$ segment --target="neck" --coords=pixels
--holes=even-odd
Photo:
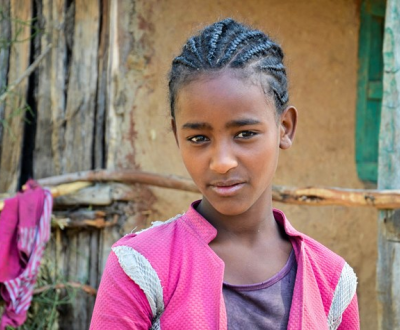
[[[222,242],[226,239],[232,240],[232,239],[251,242],[255,242],[257,238],[265,239],[269,237],[273,237],[280,236],[280,232],[279,227],[274,219],[271,199],[261,198],[249,209],[245,212],[237,215],[225,215],[220,213],[204,198],[197,207],[197,211],[217,229],[217,236],[214,241]]]

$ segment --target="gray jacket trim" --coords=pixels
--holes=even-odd
[[[152,228],[160,226],[165,225],[174,221],[178,219],[183,215],[181,214],[179,214],[165,221],[156,221],[152,222],[150,227],[136,232],[136,234],[140,234]]]
[[[151,329],[160,329],[160,317],[164,310],[163,291],[160,280],[156,272],[147,259],[133,248],[126,246],[118,246],[113,248],[112,249],[118,259],[120,265],[126,274],[142,289],[146,296],[152,312],[153,317]]]
[[[164,310],[163,292],[160,280],[157,273],[146,258],[132,248],[127,246],[120,246],[112,248],[118,259],[120,265],[124,271],[142,290],[145,294],[151,308],[153,317],[151,330],[161,330],[160,322],[160,318]],[[179,214],[174,217],[166,221],[159,221],[153,222],[151,227],[140,231],[135,234],[139,234],[151,228],[164,225],[174,221],[181,217],[183,215]]]
[[[351,267],[346,263],[345,263],[340,276],[338,283],[336,287],[328,316],[328,326],[330,330],[336,330],[341,323],[342,319],[342,315],[351,302],[356,292],[357,282],[357,278],[355,273]]]

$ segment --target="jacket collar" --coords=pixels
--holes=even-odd
[[[200,239],[204,241],[208,244],[216,237],[217,231],[201,214],[197,212],[196,208],[201,200],[197,200],[191,204],[187,212],[184,214],[185,222],[199,235]],[[283,227],[286,233],[289,237],[303,239],[303,234],[297,231],[290,223],[283,212],[277,209],[273,209],[274,217],[278,224]]]
[[[208,245],[217,235],[217,229],[211,225],[201,214],[197,212],[196,208],[201,200],[197,200],[191,204],[188,210],[184,215],[185,221],[194,231],[196,233],[197,233],[201,240],[205,241]]]

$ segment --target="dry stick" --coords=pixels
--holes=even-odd
[[[57,197],[69,194],[71,194],[84,188],[91,186],[92,184],[91,182],[87,182],[77,181],[72,183],[66,184],[61,184],[55,187],[53,187],[49,188],[51,193],[54,198]]]
[[[273,192],[272,199],[277,202],[292,204],[322,206],[334,205],[355,207],[360,206],[374,207],[378,209],[395,209],[400,208],[400,190],[367,190],[349,189],[313,187],[303,188],[277,186],[273,186]]]
[[[0,97],[0,103],[4,101],[17,86],[34,71],[52,47],[52,44],[49,44],[42,53],[27,69],[24,73],[7,88],[6,92],[3,93]]]
[[[393,209],[400,208],[400,190],[365,190],[330,188],[321,188],[315,187],[301,188],[277,186],[273,186],[272,199],[277,202],[293,204],[321,206],[329,205],[350,206],[364,206],[374,207],[378,209]],[[96,171],[88,171],[75,173],[54,177],[46,178],[38,180],[41,185],[48,186],[63,184],[63,185],[51,188],[52,193],[58,193],[53,196],[59,196],[69,189],[70,186],[76,185],[88,186],[93,182],[99,182],[114,181],[126,183],[136,183],[147,184],[161,187],[193,192],[200,192],[192,181],[174,176],[166,176],[152,173],[133,170],[112,171],[102,170]],[[70,192],[80,190],[76,186]],[[3,207],[0,201],[0,211]],[[87,182],[76,182],[78,180]]]
[[[76,282],[68,282],[66,283],[61,283],[52,285],[48,285],[38,288],[34,289],[33,294],[38,294],[51,289],[60,289],[70,287],[81,289],[87,293],[91,295],[95,295],[97,294],[97,290],[91,286]]]
[[[171,175],[162,175],[153,173],[134,170],[120,170],[116,171],[104,170],[97,170],[93,171],[86,171],[62,175],[60,176],[39,179],[37,182],[43,186],[52,186],[79,181],[100,182],[106,182],[110,181],[135,184],[133,183],[147,184],[160,187],[182,190],[192,192],[199,192],[197,186],[190,180]]]
[[[273,193],[272,197],[274,201],[292,204],[313,205],[368,206],[380,209],[391,209],[400,208],[400,191],[396,190],[364,190],[348,189],[311,187],[307,188],[301,188],[278,186],[273,186]],[[199,192],[197,186],[190,180],[181,178],[174,176],[166,176],[152,173],[133,170],[111,171],[104,170],[73,173],[39,180],[39,183],[43,185],[55,185],[63,183],[73,182],[78,180],[95,182],[116,181],[126,183],[139,183],[152,185],[166,188],[170,188],[193,192]]]
[[[107,221],[103,218],[99,217],[100,218],[91,219],[75,220],[68,218],[57,218],[53,217],[51,224],[51,227],[64,229],[65,228],[84,228],[91,227],[99,229],[102,229],[116,225],[118,221],[119,215],[115,214],[112,221]]]

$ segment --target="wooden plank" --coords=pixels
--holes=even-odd
[[[119,90],[117,81],[119,74],[119,56],[120,56],[118,40],[118,24],[119,20],[118,9],[118,1],[111,1],[109,9],[110,10],[109,27],[109,47],[110,51],[108,57],[107,70],[109,74],[107,77],[107,85],[109,90],[108,111],[106,121],[106,128],[105,137],[107,148],[105,157],[106,167],[112,169],[116,168],[116,151],[118,147],[118,144],[121,139],[121,133],[118,129],[121,124],[120,114],[117,111],[117,98]],[[121,99],[125,99],[122,96]]]
[[[64,122],[65,128],[65,151],[63,156],[65,161],[63,171],[67,173],[74,171],[91,169],[94,165],[94,136],[96,120],[96,112],[98,77],[98,66],[100,22],[100,0],[87,1],[83,0],[75,0],[72,48],[72,57],[69,69],[66,106]],[[97,255],[98,237],[90,232],[71,232],[69,232],[74,244],[68,248],[73,250],[69,258],[68,280],[88,284],[89,282],[94,283],[98,275],[97,269],[90,270],[92,254]],[[76,293],[75,301],[69,315],[62,316],[60,320],[60,329],[69,327],[73,323],[75,329],[88,329],[90,324],[91,312],[93,308],[94,298],[81,291]],[[96,251],[91,251],[92,247]]]
[[[89,274],[88,279],[88,285],[97,289],[100,283],[100,278],[102,273],[102,269],[100,269],[100,259],[99,261],[100,253],[100,240],[101,230],[95,230],[90,232],[90,236],[89,241],[90,241],[89,248],[89,263],[88,270]],[[86,312],[87,316],[87,324],[86,328],[88,329],[90,325],[90,322],[95,302],[95,296],[91,295],[86,296],[87,302],[86,300],[87,308]]]
[[[99,185],[97,186],[89,187],[86,189],[81,190],[76,193],[58,197],[54,201],[55,205],[71,206],[78,205],[109,205],[113,202],[112,195],[112,186],[108,185]]]
[[[41,38],[41,48],[44,49],[49,43],[53,44],[52,50],[41,64],[39,69],[38,80],[37,107],[37,124],[34,157],[34,178],[40,178],[52,175],[61,174],[63,169],[62,165],[64,129],[63,123],[65,107],[65,82],[66,48],[65,33],[63,27],[65,23],[65,0],[42,0],[42,11],[39,15],[44,24],[44,32]]]
[[[95,121],[94,146],[94,169],[105,168],[105,131],[106,111],[108,104],[108,79],[107,74],[109,50],[109,35],[110,13],[110,5],[109,0],[102,0],[100,41],[99,50],[99,60],[98,73],[99,71],[97,94],[96,117]]]
[[[60,261],[63,261],[59,271],[63,274],[63,278],[65,281],[69,281],[72,279],[76,280],[76,274],[78,267],[77,259],[78,243],[78,236],[76,230],[68,230],[61,233],[63,250],[60,253]],[[76,329],[82,329],[75,326],[74,320],[75,314],[75,309],[80,307],[79,304],[79,297],[80,299],[79,292],[75,297],[73,306],[68,304],[60,306],[60,316],[58,322],[59,329],[64,329],[66,330],[71,328],[72,323]]]
[[[77,250],[75,255],[77,267],[73,273],[70,273],[70,280],[76,279],[77,282],[87,284],[89,280],[90,269],[89,271],[90,263],[91,233],[89,232],[82,231],[77,233]],[[88,310],[93,309],[93,305],[89,302],[94,301],[85,293],[81,291],[77,292],[77,296],[74,305],[74,315],[73,322],[76,329],[88,329],[90,325],[90,319],[91,313],[88,313]],[[91,301],[87,300],[91,299]]]
[[[10,15],[10,4],[9,0],[0,0],[0,40],[10,40],[11,36]],[[0,94],[4,93],[7,83],[7,78],[9,63],[9,53],[10,49],[8,45],[3,45],[0,49]],[[1,156],[2,145],[3,127],[3,123],[5,106],[5,102],[0,102],[0,158]]]
[[[7,192],[16,191],[20,174],[24,120],[26,108],[26,96],[28,84],[28,80],[26,78],[14,91],[12,96],[8,97],[4,112],[4,118],[7,128],[3,131],[2,144],[2,152],[0,162],[1,175],[0,176],[0,191]],[[30,41],[31,33],[30,24],[32,17],[32,4],[23,0],[10,0],[10,15],[12,19],[11,28],[11,40],[13,41],[10,49],[9,64],[8,81],[12,82],[22,75],[29,65],[30,49]]]
[[[400,183],[400,81],[400,2],[396,0],[388,0],[386,13],[383,55],[384,61],[383,95],[379,144],[379,170],[378,185],[379,189],[400,189]],[[378,323],[379,329],[400,329],[400,220],[398,211],[380,211],[378,222],[378,251],[377,274],[378,308]]]
[[[99,250],[97,249],[100,239],[100,231],[96,230],[88,232],[77,230],[68,230],[63,233],[64,249],[63,257],[64,261],[63,271],[65,275],[65,280],[69,282],[80,283],[85,285],[92,283],[91,288],[97,288],[99,283],[99,275],[100,273],[98,260]],[[71,323],[74,329],[89,329],[91,316],[94,305],[95,297],[82,290],[75,290],[73,305],[68,305],[63,307],[58,323],[59,329],[71,329]]]
[[[35,144],[34,157],[34,177],[39,178],[54,174],[54,172],[51,143],[51,132],[52,130],[50,90],[51,82],[51,53],[49,53],[39,66],[38,75],[38,81],[36,99],[37,107]],[[50,34],[52,23],[52,6],[50,0],[42,0],[42,11],[38,13],[40,21],[44,23],[44,32],[41,37],[41,48],[44,49],[47,45],[51,43],[51,34]]]
[[[138,115],[143,102],[147,102],[152,91],[147,81],[153,77],[150,73],[148,64],[154,55],[154,46],[152,42],[154,27],[152,23],[154,19],[154,1],[110,1],[110,49],[108,67],[109,100],[108,105],[106,140],[107,144],[106,161],[106,168],[112,169],[119,168],[134,168],[138,166],[135,161],[138,146],[136,139],[136,122],[141,122]]]
[[[98,69],[98,44],[100,12],[100,7],[99,0],[88,1],[82,0],[76,0],[75,5],[75,18],[72,61],[70,69],[70,73],[68,87],[66,112],[65,155],[65,172],[92,169],[93,145],[93,136],[95,120],[95,112]]]
[[[52,142],[52,148],[54,169],[55,173],[64,173],[65,161],[63,156],[65,132],[64,122],[65,120],[65,105],[66,99],[65,95],[66,67],[66,55],[67,51],[66,38],[64,27],[66,23],[66,0],[53,0],[52,3],[52,20],[53,24],[51,32],[52,36],[52,42],[53,46],[52,51],[52,58],[51,62],[52,66],[51,73],[51,99],[52,121],[53,127],[51,136]]]

